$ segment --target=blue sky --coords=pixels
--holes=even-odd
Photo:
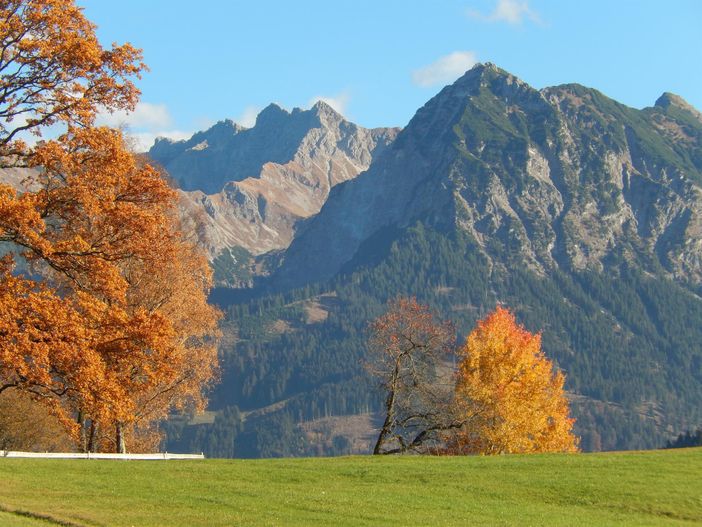
[[[257,112],[272,101],[286,108],[307,107],[322,97],[353,121],[368,127],[405,125],[420,106],[477,61],[495,63],[537,88],[573,82],[596,88],[611,97],[636,108],[651,106],[663,91],[672,91],[702,110],[702,0],[583,0],[357,0],[353,1],[191,0],[77,0],[89,19],[98,25],[98,34],[103,43],[128,41],[142,49],[150,70],[138,84],[142,92],[142,103],[134,114],[104,117],[107,124],[126,124],[145,146],[158,134],[180,139],[227,117],[251,126]]]

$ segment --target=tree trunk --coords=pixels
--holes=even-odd
[[[80,443],[79,445],[80,451],[84,453],[88,451],[88,444],[86,426],[85,420],[84,420],[82,411],[79,410],[76,420],[80,428]]]
[[[394,404],[395,392],[394,389],[390,391],[386,400],[386,417],[374,448],[373,454],[376,455],[381,454],[381,447],[386,437],[390,431],[391,424],[394,411]]]
[[[96,445],[95,443],[97,435],[97,426],[95,422],[91,420],[91,423],[88,437],[87,448],[87,452],[96,452]]]
[[[127,454],[125,441],[123,431],[123,427],[122,423],[116,423],[116,444],[117,452],[123,454]]]
[[[389,393],[386,399],[386,417],[374,448],[373,454],[376,455],[381,454],[380,450],[383,442],[390,431],[392,421],[394,414],[394,406],[397,387],[397,381],[399,374],[399,356],[396,360],[391,380]]]

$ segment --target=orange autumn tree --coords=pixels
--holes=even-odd
[[[175,219],[175,194],[153,168],[142,164],[125,149],[120,133],[105,128],[75,131],[71,137],[48,142],[37,148],[31,161],[43,168],[32,184],[40,190],[20,193],[6,189],[0,196],[0,240],[10,242],[38,277],[13,272],[13,258],[5,256],[0,271],[0,391],[11,388],[26,391],[53,407],[76,436],[80,433],[82,449],[125,450],[125,437],[165,416],[169,409],[202,408],[202,389],[216,377],[216,310],[205,302],[212,278],[206,261],[194,245],[183,238]]]
[[[570,418],[568,404],[563,388],[565,379],[562,373],[553,369],[553,365],[542,352],[540,334],[531,334],[516,322],[514,315],[505,308],[497,307],[495,311],[479,322],[460,351],[456,385],[456,404],[462,413],[470,417],[469,425],[452,439],[449,451],[454,453],[477,454],[527,453],[540,452],[574,452],[578,450],[578,440],[571,430],[575,419]]]
[[[0,40],[5,44],[0,73],[3,88],[0,92],[0,157],[3,166],[25,166],[35,169],[21,190],[0,183],[0,248],[9,253],[0,260],[0,391],[20,390],[47,406],[58,416],[81,450],[126,450],[127,441],[141,449],[154,446],[153,422],[174,409],[198,409],[204,405],[203,389],[216,378],[217,311],[205,302],[212,278],[204,257],[178,228],[176,195],[159,173],[130,152],[120,132],[92,126],[97,110],[132,109],[138,93],[128,77],[140,71],[139,53],[128,45],[105,51],[98,44],[92,26],[70,0],[28,0],[1,4]],[[29,148],[16,134],[29,131],[39,135],[44,125],[63,122],[66,132],[56,139]],[[18,260],[27,264],[20,270]]]

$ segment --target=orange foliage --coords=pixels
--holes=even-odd
[[[5,166],[18,159],[38,171],[22,193],[0,183],[0,243],[12,251],[0,261],[0,390],[20,389],[50,406],[83,449],[116,450],[124,437],[146,445],[154,441],[136,437],[141,430],[153,438],[151,423],[172,409],[201,408],[204,403],[202,390],[217,377],[216,345],[218,312],[205,302],[212,278],[205,258],[181,233],[176,218],[176,194],[156,170],[129,152],[119,131],[90,127],[99,106],[112,110],[133,106],[137,91],[123,76],[138,73],[138,52],[127,45],[102,52],[93,33],[93,28],[69,0],[29,0],[22,2],[4,2],[0,12],[0,38],[16,62],[28,55],[35,59],[9,67],[0,63],[0,119],[24,112],[41,117],[26,122],[37,130],[56,119],[68,123],[66,134],[31,149],[12,139],[16,129],[0,126],[0,158]],[[17,100],[7,86],[48,60],[47,80],[38,81],[43,94]],[[18,255],[27,262],[31,271],[20,274],[15,266]],[[34,85],[28,80],[15,94]],[[46,42],[36,42],[45,34]]]
[[[55,416],[45,407],[32,400],[27,394],[17,391],[7,391],[0,394],[0,450],[31,451],[41,452],[70,450],[72,446],[70,438]]]
[[[37,191],[20,193],[0,185],[0,241],[10,242],[44,280],[40,283],[30,277],[12,274],[12,259],[5,256],[0,271],[0,389],[12,387],[28,391],[52,404],[68,425],[79,412],[81,422],[97,423],[104,430],[118,423],[124,428],[164,417],[169,408],[203,407],[202,388],[216,376],[216,310],[205,303],[211,277],[205,258],[179,232],[175,218],[175,194],[152,167],[140,164],[124,147],[120,133],[107,129],[85,129],[38,147],[30,161],[44,168],[35,181]]]
[[[94,33],[95,26],[89,22],[72,0],[4,0],[0,5],[0,126],[0,157],[3,167],[22,163],[26,146],[17,136],[24,131],[40,136],[42,127],[58,123],[70,126],[91,126],[98,112],[103,110],[134,109],[139,93],[129,78],[137,77],[144,68],[140,51],[127,44],[106,50],[102,48]]]
[[[460,351],[461,361],[458,368],[456,389],[457,403],[464,414],[470,418],[469,423],[456,438],[449,450],[456,453],[489,454],[547,452],[575,452],[578,448],[578,440],[572,433],[573,419],[569,417],[568,403],[563,390],[564,378],[562,373],[553,371],[552,365],[541,350],[541,337],[530,333],[516,323],[514,315],[506,309],[498,307],[494,312],[479,322]]]

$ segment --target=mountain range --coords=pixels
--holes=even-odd
[[[588,87],[572,84],[537,90],[493,64],[480,64],[428,101],[400,133],[383,130],[382,148],[364,148],[372,156],[366,169],[332,187],[320,211],[294,223],[287,247],[275,250],[266,276],[248,280],[249,295],[222,291],[215,297],[226,307],[229,339],[222,349],[224,380],[212,396],[213,423],[171,431],[175,444],[220,455],[296,455],[362,452],[368,448],[382,400],[363,370],[367,324],[395,294],[414,295],[456,323],[462,339],[477,320],[498,304],[510,306],[530,331],[542,331],[544,351],[565,373],[573,410],[585,450],[658,447],[672,436],[702,420],[702,125],[701,114],[676,95],[665,93],[649,109],[629,108]]]
[[[277,276],[283,286],[306,284],[312,272],[321,278],[331,278],[356,255],[363,244],[384,228],[404,228],[418,221],[435,225],[442,231],[460,230],[470,237],[493,266],[515,261],[537,274],[544,275],[554,268],[605,270],[612,261],[622,259],[640,264],[646,271],[660,273],[695,288],[702,281],[702,145],[700,141],[701,115],[675,95],[664,94],[653,107],[638,111],[617,103],[594,90],[573,84],[538,91],[493,65],[477,66],[422,107],[393,144],[363,175],[333,191],[321,214],[314,218],[286,252],[284,264]]]

